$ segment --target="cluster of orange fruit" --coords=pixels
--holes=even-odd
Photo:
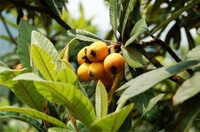
[[[93,80],[96,82],[99,80],[103,83],[106,88],[110,88],[111,87],[113,82],[113,78],[112,76],[117,74],[123,70],[125,63],[123,56],[118,53],[110,53],[109,55],[109,47],[103,42],[95,42],[88,46],[87,46],[81,49],[78,54],[77,56],[77,60],[80,65],[77,71],[77,74],[80,80],[85,82]]]

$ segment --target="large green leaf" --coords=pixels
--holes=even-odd
[[[118,7],[117,0],[110,0],[110,7],[109,11],[110,17],[110,21],[114,34],[116,37],[117,39],[117,30],[119,22],[118,21]]]
[[[96,88],[95,103],[96,113],[97,119],[101,119],[103,117],[107,115],[108,107],[108,97],[107,92],[102,82],[100,81],[98,81]]]
[[[28,123],[35,127],[38,131],[43,132],[47,131],[43,128],[43,127],[41,123],[40,123],[35,119],[33,118],[20,113],[14,112],[0,112],[0,118],[12,118],[20,120]]]
[[[200,0],[195,0],[193,1],[186,6],[181,8],[175,12],[170,16],[171,17],[167,19],[162,22],[153,30],[152,34],[159,30],[161,28],[165,26],[170,23],[170,22],[174,20],[182,14],[183,12],[188,10],[200,3]]]
[[[141,34],[146,32],[147,30],[148,32],[148,28],[146,23],[145,20],[142,19],[138,21],[133,28],[130,35],[131,35],[130,39],[126,41],[128,42],[125,43],[125,46],[127,46],[133,42],[136,38],[137,37]]]
[[[72,30],[68,30],[66,34],[63,35],[69,38],[72,38],[73,40],[73,38],[84,41],[92,42],[101,41],[105,41],[103,40],[96,35],[92,33],[85,30],[78,29],[74,29]]]
[[[99,120],[95,121],[89,129],[92,132],[94,131],[97,132],[105,131],[110,132],[116,132],[120,127],[132,109],[133,108],[133,104],[131,104],[127,106],[117,112],[112,113],[106,116]]]
[[[58,104],[63,105],[82,122],[87,127],[89,127],[96,119],[94,109],[89,99],[79,90],[73,85],[65,83],[55,82],[46,81],[43,81],[39,82],[35,82],[35,84],[39,92],[46,98],[50,101],[54,102]]]
[[[176,105],[181,103],[187,100],[196,95],[200,92],[200,81],[199,83],[200,75],[200,71],[196,71],[194,75],[183,83],[177,91],[173,98],[173,103]]]
[[[49,54],[39,47],[33,44],[31,44],[31,54],[34,62],[40,72],[42,73],[43,77],[47,79],[48,80],[50,80],[55,81],[57,76],[57,69],[56,65],[53,61],[53,59]]]
[[[123,21],[122,32],[122,38],[124,36],[124,32],[129,16],[129,15],[132,11],[137,1],[138,0],[129,0],[129,2],[128,6],[126,10],[125,16]]]
[[[138,95],[133,98],[134,105],[137,109],[140,114],[145,116],[142,118],[144,118],[148,121],[152,123],[154,123],[158,118],[158,108],[156,104],[148,113],[147,111],[144,115],[145,109],[148,105],[151,99],[155,97],[155,96],[152,90],[149,90],[145,92]]]
[[[43,98],[37,91],[37,90],[32,81],[28,81],[18,80],[13,81],[12,79],[17,76],[23,73],[27,72],[27,70],[23,70],[25,69],[19,71],[13,70],[6,68],[4,68],[0,67],[0,84],[2,84],[8,86],[19,99],[30,107],[35,109],[40,110],[42,109]]]
[[[118,103],[123,102],[126,100],[131,98],[146,91],[158,83],[180,72],[190,67],[199,63],[200,63],[200,61],[196,60],[193,60],[189,61],[185,61],[178,63],[178,64],[167,67],[163,67],[149,72],[143,74],[139,76],[134,79],[131,80],[123,85],[119,90],[126,89],[122,94],[118,102]]]
[[[30,64],[30,59],[29,46],[31,42],[31,34],[34,29],[35,31],[35,28],[29,24],[29,23],[22,19],[21,20],[18,27],[19,33],[17,40],[18,45],[17,49],[17,53],[23,66],[23,67],[31,69]]]
[[[44,121],[46,121],[55,125],[65,128],[67,128],[67,126],[62,122],[53,117],[46,115],[46,114],[33,109],[27,108],[21,108],[9,106],[5,106],[7,107],[0,107],[0,111],[5,112],[16,112],[18,113],[27,115],[35,118],[40,119]]]
[[[125,48],[127,47],[122,47],[122,53],[125,59],[129,66],[131,66],[133,68],[143,67],[144,65],[143,59],[142,55],[140,51],[133,47],[129,47]]]
[[[32,44],[36,45],[42,49],[51,56],[54,62],[57,62],[59,58],[59,55],[52,42],[40,33],[36,31],[32,31],[31,38],[31,44]]]

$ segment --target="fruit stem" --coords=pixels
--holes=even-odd
[[[108,95],[109,96],[108,100],[108,104],[110,104],[112,100],[114,93],[116,90],[119,83],[120,79],[123,74],[123,69],[121,72],[117,74],[115,78],[112,86],[110,91]]]

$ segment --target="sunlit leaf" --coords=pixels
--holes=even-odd
[[[100,81],[98,81],[96,88],[95,103],[96,113],[97,119],[101,119],[103,117],[107,115],[108,107],[108,97],[107,92],[102,82]]]
[[[102,118],[101,119],[94,122],[89,129],[90,131],[94,131],[98,132],[100,131],[115,132],[119,129],[122,124],[132,109],[133,108],[133,104],[131,104],[127,106],[117,112],[112,113]]]
[[[20,108],[11,106],[7,106],[5,107],[0,107],[0,111],[5,112],[16,112],[18,113],[27,115],[35,118],[40,119],[44,121],[47,121],[48,122],[64,128],[67,128],[67,126],[62,122],[53,117],[46,115],[46,114],[33,109],[27,108]]]

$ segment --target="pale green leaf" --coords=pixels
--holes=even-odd
[[[74,39],[74,38],[79,40],[91,42],[101,41],[105,41],[103,40],[96,35],[92,33],[85,30],[78,29],[74,29],[72,30],[68,30],[66,34],[63,35],[66,36],[66,37]]]
[[[87,128],[85,128],[85,126],[78,120],[76,120],[76,125],[78,129],[79,132],[88,132]],[[67,124],[68,127],[70,132],[75,132],[76,130],[73,125],[71,121],[71,119]]]
[[[3,118],[12,118],[17,119],[21,121],[23,121],[30,124],[35,127],[38,131],[43,132],[47,131],[43,128],[43,127],[41,123],[40,123],[35,119],[31,117],[27,116],[26,115],[15,112],[0,112],[0,119]]]
[[[89,129],[91,132],[95,131],[96,132],[100,132],[104,131],[111,132],[117,132],[117,131],[123,123],[126,118],[132,109],[133,108],[133,104],[131,104],[127,106],[117,112],[112,113],[104,117],[99,120],[95,121]]]
[[[29,23],[22,19],[21,20],[18,26],[18,28],[19,32],[17,40],[18,45],[17,46],[17,53],[23,66],[23,67],[31,69],[30,63],[30,59],[29,46],[31,43],[31,34],[34,29],[35,31],[35,28],[29,24]]]
[[[196,71],[198,72],[195,72],[195,74],[183,83],[180,87],[175,94],[173,98],[173,103],[176,105],[181,103],[187,100],[196,95],[200,92],[200,80],[199,82],[200,76],[200,71]]]
[[[69,130],[64,128],[56,127],[52,127],[48,129],[48,132],[69,132]]]
[[[33,82],[30,81],[16,80],[13,81],[12,79],[19,75],[27,72],[27,70],[20,70],[18,71],[0,67],[0,84],[2,84],[8,86],[19,99],[30,107],[35,109],[40,110],[42,109],[43,98],[38,92],[36,88],[33,83]]]
[[[152,34],[153,34],[163,27],[170,23],[170,22],[174,20],[182,14],[183,12],[188,10],[200,3],[200,1],[199,0],[195,0],[193,1],[186,6],[181,8],[175,12],[170,16],[171,17],[167,19],[162,22],[153,30]]]
[[[126,83],[119,89],[117,90],[121,90],[125,89],[125,90],[122,94],[118,102],[119,103],[129,99],[133,97],[146,91],[158,83],[166,79],[167,79],[172,76],[188,68],[199,63],[200,63],[200,61],[194,60],[190,60],[192,61],[185,61],[178,63],[178,64],[167,67],[163,67],[149,72],[143,74],[133,79]]]
[[[127,46],[133,42],[139,35],[148,31],[148,28],[146,22],[142,19],[138,21],[133,28],[131,32],[131,36],[129,40],[127,40],[127,43],[126,41],[125,46]]]
[[[44,78],[46,78],[48,80],[56,80],[57,74],[56,64],[54,62],[52,58],[49,54],[39,47],[33,44],[31,46],[31,53],[33,60],[39,71],[40,71]]]
[[[40,119],[44,121],[46,121],[55,125],[65,128],[67,128],[67,126],[62,122],[53,117],[46,115],[46,114],[33,109],[27,108],[20,108],[11,106],[7,106],[5,107],[0,107],[0,111],[5,112],[18,112],[18,113],[27,115],[35,118]]]
[[[117,30],[119,22],[118,21],[118,9],[117,0],[110,0],[110,7],[109,11],[110,17],[110,21],[114,34],[116,37],[117,39]]]
[[[31,38],[31,44],[33,44],[41,48],[42,49],[52,57],[53,61],[54,62],[56,63],[58,61],[59,57],[59,55],[52,42],[40,33],[36,31],[32,31]]]
[[[131,68],[136,68],[143,67],[144,65],[144,63],[142,55],[140,51],[135,48],[131,47],[127,47],[126,49],[126,47],[122,47],[122,53],[125,59],[129,66],[133,67]]]
[[[126,10],[125,16],[123,21],[122,32],[122,38],[124,36],[124,32],[129,16],[129,15],[132,11],[134,7],[136,2],[138,1],[136,0],[129,0],[129,2],[128,6]]]
[[[97,119],[101,119],[103,117],[107,115],[108,107],[108,97],[107,92],[102,82],[100,81],[99,80],[96,87],[95,102],[95,106]]]
[[[195,47],[194,47],[191,51],[190,50],[186,56],[186,60],[200,60],[200,45]]]
[[[95,115],[94,108],[91,103],[89,99],[79,90],[73,85],[65,83],[55,82],[46,81],[43,81],[39,82],[35,82],[35,84],[38,90],[44,97],[50,101],[54,102],[58,104],[63,105],[74,115],[87,127],[89,127],[96,119]]]

